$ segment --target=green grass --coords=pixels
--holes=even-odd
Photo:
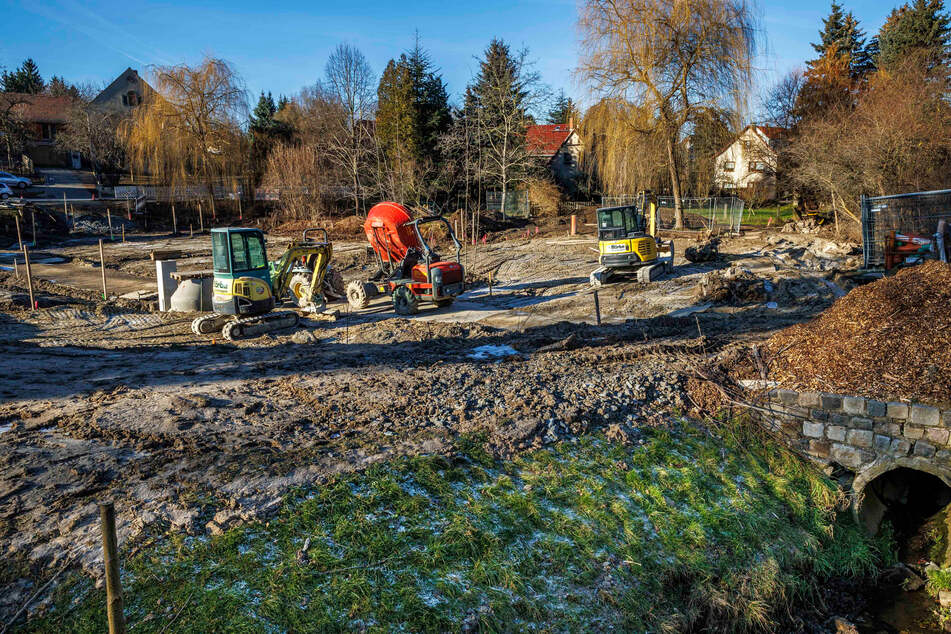
[[[788,220],[794,217],[794,209],[793,205],[784,205],[762,208],[752,208],[743,210],[742,225],[766,226],[771,218],[773,219],[773,226],[781,226]]]
[[[791,602],[810,598],[817,580],[829,575],[865,575],[877,568],[884,550],[847,519],[836,520],[837,491],[831,482],[796,458],[733,427],[713,434],[691,428],[650,432],[643,446],[622,446],[598,436],[539,450],[508,462],[489,459],[477,439],[466,439],[457,458],[421,457],[383,464],[289,496],[277,518],[244,526],[214,538],[170,536],[126,561],[123,577],[127,618],[137,632],[173,631],[458,631],[462,622],[479,623],[485,631],[586,631],[602,629],[669,631],[704,625],[730,630],[771,629],[775,612]],[[51,611],[22,626],[23,631],[100,632],[104,630],[104,593],[78,574],[58,590]],[[308,543],[304,561],[295,555]]]

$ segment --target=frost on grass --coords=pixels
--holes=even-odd
[[[170,601],[183,606],[181,619],[197,631],[278,629],[300,631],[331,629],[343,622],[379,631],[450,631],[474,619],[490,630],[580,630],[588,628],[652,631],[673,627],[770,629],[773,610],[789,599],[806,598],[820,575],[861,573],[875,567],[875,544],[852,524],[836,523],[833,484],[790,455],[737,432],[722,435],[686,428],[670,431],[650,431],[643,446],[623,446],[597,436],[543,449],[506,462],[467,457],[417,457],[383,464],[289,496],[279,516],[264,524],[240,527],[207,541],[170,540],[136,555],[128,564],[137,571],[126,598],[136,614],[160,613]],[[96,591],[75,606],[64,602],[34,629],[68,626],[71,631],[97,631],[102,595]],[[160,629],[158,620],[142,622],[141,631]]]

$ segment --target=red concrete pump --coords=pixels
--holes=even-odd
[[[405,207],[394,202],[382,202],[371,208],[364,224],[366,236],[376,256],[379,268],[367,281],[352,281],[347,288],[347,298],[353,309],[365,308],[373,297],[383,294],[390,294],[396,313],[403,315],[418,313],[420,300],[432,301],[438,307],[448,306],[464,289],[464,271],[460,260],[461,246],[447,220],[440,216],[426,216],[413,220]],[[442,222],[455,247],[455,262],[442,260],[439,255],[425,240],[420,230],[423,225]]]

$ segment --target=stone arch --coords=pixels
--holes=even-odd
[[[877,532],[882,519],[889,508],[886,502],[878,498],[874,491],[865,492],[869,485],[892,472],[896,477],[906,472],[911,475],[915,472],[932,476],[942,483],[947,489],[949,500],[951,500],[951,468],[942,466],[929,459],[912,456],[881,457],[858,471],[852,483],[853,495],[853,512],[857,520],[873,533]]]

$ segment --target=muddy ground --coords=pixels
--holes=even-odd
[[[93,572],[101,560],[97,502],[115,499],[121,543],[134,545],[169,530],[200,535],[273,512],[287,490],[399,455],[450,452],[460,437],[473,434],[500,456],[607,427],[612,434],[636,436],[638,428],[696,409],[685,387],[695,367],[712,354],[815,316],[851,287],[849,273],[859,265],[855,248],[813,236],[758,232],[724,241],[720,260],[694,265],[678,256],[674,273],[650,285],[620,280],[599,290],[603,326],[597,326],[587,275],[597,264],[591,237],[512,238],[467,249],[463,257],[473,287],[449,309],[427,308],[411,319],[397,318],[384,299],[357,313],[337,303],[337,321],[305,320],[299,329],[232,344],[191,333],[191,315],[153,312],[154,266],[147,254],[156,247],[183,250],[178,270],[211,268],[208,237],[141,236],[107,247],[107,271],[112,299],[104,303],[99,288],[98,247],[94,240],[73,240],[46,249],[36,258],[65,259],[37,266],[39,311],[28,311],[24,281],[7,270],[0,272],[0,345],[7,370],[0,375],[0,586],[0,616],[7,617],[21,607],[50,573],[75,564]],[[347,280],[363,277],[373,269],[362,242],[336,242],[335,262]],[[276,258],[282,239],[272,239],[268,247]],[[678,255],[693,239],[678,237]]]

